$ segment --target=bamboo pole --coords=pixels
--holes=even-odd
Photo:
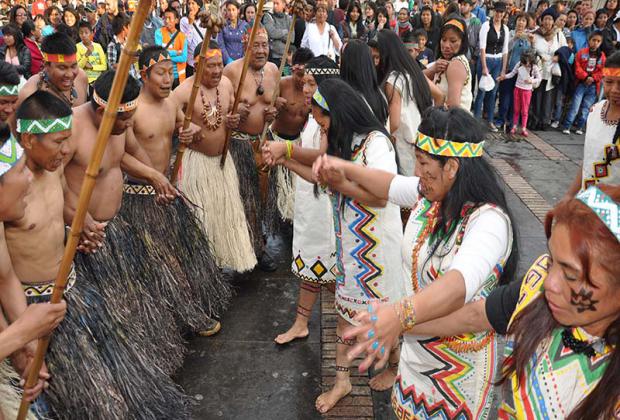
[[[183,130],[187,130],[192,119],[195,101],[200,87],[204,70],[204,63],[209,47],[209,43],[213,34],[217,34],[223,25],[223,21],[217,14],[217,5],[215,10],[211,10],[206,17],[206,24],[207,30],[200,49],[199,58],[194,77],[192,88],[185,113],[183,125]],[[185,151],[187,147],[185,144],[180,144],[174,163],[171,175],[171,182],[174,186],[178,178],[179,168]]]
[[[243,66],[234,100],[230,113],[234,115],[237,111],[243,86],[248,70],[251,52],[251,47],[253,44],[258,29],[260,25],[260,21],[262,17],[263,8],[264,4],[264,0],[258,0],[257,9],[255,18],[252,29],[245,52]],[[223,149],[220,161],[220,167],[223,168],[225,164],[229,146],[231,130],[227,128]]]
[[[62,299],[81,233],[83,228],[84,220],[109,137],[116,118],[117,110],[126,85],[132,59],[135,54],[144,22],[148,14],[151,4],[151,0],[139,0],[136,11],[133,15],[126,44],[122,51],[109,97],[98,132],[95,148],[86,171],[79,197],[78,204],[64,252],[60,267],[55,280],[51,303],[58,303]],[[34,358],[26,381],[25,388],[31,388],[37,383],[39,374],[50,340],[51,335],[39,340]],[[22,398],[17,420],[24,420],[28,414],[30,403]]]
[[[295,21],[296,23],[297,14],[294,13],[290,24],[286,42],[283,57],[282,55],[278,74],[276,82],[276,88],[275,88],[270,102],[270,106],[273,107],[279,95],[280,91],[280,83],[282,75],[283,70],[287,60],[288,53],[290,46],[294,29]],[[259,150],[261,150],[263,145],[264,145],[269,123],[265,121],[259,144]]]

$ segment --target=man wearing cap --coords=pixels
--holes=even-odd
[[[19,93],[18,104],[37,90],[46,90],[57,96],[72,107],[76,107],[86,102],[88,90],[88,78],[85,72],[78,67],[76,44],[67,34],[56,32],[43,38],[41,46],[44,64],[43,72],[30,77]]]
[[[262,159],[258,155],[258,161],[253,154],[258,154],[259,140],[265,124],[273,121],[277,115],[277,110],[269,104],[278,79],[278,69],[276,65],[268,61],[269,50],[268,37],[265,28],[259,28],[252,45],[248,46],[251,53],[248,71],[241,93],[241,101],[248,106],[246,116],[242,113],[238,130],[232,132],[230,140],[230,151],[239,175],[240,192],[244,202],[246,216],[251,229],[255,252],[259,259],[259,267],[266,271],[274,271],[276,266],[265,250],[265,233],[271,233],[278,222],[276,200],[264,199],[268,188],[266,180],[268,174],[258,170]],[[238,88],[243,65],[243,58],[226,65],[223,75],[230,79],[234,87]],[[264,226],[267,232],[262,232]]]
[[[91,3],[87,2],[84,6],[85,17],[91,28],[94,28],[96,24],[98,19],[95,6]]]

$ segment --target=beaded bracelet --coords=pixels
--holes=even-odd
[[[400,301],[397,306],[397,312],[403,331],[408,331],[412,329],[416,324],[416,314],[412,299],[406,298]]]
[[[288,160],[292,159],[293,147],[293,142],[287,140],[286,143],[286,160]]]

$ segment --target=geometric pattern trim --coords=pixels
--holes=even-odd
[[[17,119],[17,125],[16,129],[18,133],[46,134],[59,132],[71,129],[72,125],[72,115],[68,115],[68,116],[51,119],[39,119],[35,120],[23,119]]]
[[[618,205],[613,200],[597,187],[593,186],[585,190],[578,193],[576,197],[590,208],[608,228],[616,238],[620,242],[620,213]]]
[[[55,280],[48,283],[36,285],[28,284],[22,284],[23,291],[26,297],[33,297],[48,296],[52,295],[54,290]],[[65,293],[69,292],[71,288],[75,285],[76,281],[76,273],[75,268],[73,265],[67,279],[67,284],[65,289]]]
[[[155,188],[150,185],[128,184],[124,184],[123,189],[124,193],[134,195],[156,195]]]
[[[415,142],[416,146],[430,154],[435,155],[450,157],[473,158],[482,156],[484,141],[479,143],[459,142],[441,139],[437,139],[418,132]]]
[[[0,96],[17,96],[18,94],[18,85],[0,85]]]
[[[137,108],[138,102],[137,98],[133,100],[126,103],[120,103],[117,109],[117,113],[121,113],[133,111]],[[102,98],[98,95],[96,91],[93,91],[92,99],[99,105],[103,107],[107,107],[107,101]]]
[[[611,169],[610,164],[620,158],[620,147],[616,144],[608,144],[604,146],[604,158],[600,161],[596,161],[592,163],[593,172],[593,176],[584,180],[582,188],[586,189],[591,186],[595,185],[605,178],[609,177]]]
[[[0,149],[0,176],[3,176],[7,172],[14,166],[15,166],[24,153],[23,149],[17,142],[12,133],[10,137],[4,144]]]
[[[146,70],[160,62],[166,61],[170,61],[171,59],[169,55],[168,51],[163,51],[165,52],[158,54],[160,55],[156,58],[151,58],[147,64],[146,62],[144,66],[143,64],[142,70]]]

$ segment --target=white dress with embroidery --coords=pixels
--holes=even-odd
[[[617,144],[614,144],[613,137],[617,126],[617,122],[607,122],[604,118],[608,105],[606,99],[594,105],[592,111],[588,116],[584,147],[584,157],[582,167],[582,190],[599,182],[609,184],[616,185],[620,184],[620,150]]]
[[[329,196],[323,192],[319,193],[318,198],[314,193],[314,184],[308,182],[295,174],[295,206],[293,224],[293,255],[292,272],[302,280],[319,284],[335,283],[335,263],[336,259],[334,227],[332,221],[332,211]],[[301,134],[301,148],[320,149],[320,127],[310,113],[308,121]]]
[[[402,284],[402,275],[399,251],[402,241],[402,226],[399,207],[389,202],[384,208],[370,207],[335,192],[332,196],[332,202],[337,254],[336,311],[351,324],[355,315],[361,310],[366,310],[369,303],[376,301],[388,302],[400,299],[404,291]],[[387,171],[393,173],[397,172],[394,147],[389,139],[381,132],[372,132],[367,137],[360,135],[354,135],[352,161],[356,164]]]
[[[507,215],[498,208],[487,204],[476,207],[471,205],[464,206],[461,216],[449,237],[441,242],[437,251],[430,255],[433,248],[428,234],[438,213],[438,205],[418,196],[418,178],[397,176],[390,187],[390,200],[400,205],[413,207],[406,226],[402,248],[402,263],[407,295],[415,295],[415,289],[421,290],[450,270],[458,270],[465,281],[465,303],[486,297],[497,284],[512,248],[512,236],[511,223]],[[492,418],[491,405],[493,399],[495,375],[498,360],[496,335],[487,333],[445,338],[405,335],[402,347],[398,375],[392,392],[392,405],[397,419],[483,419]],[[415,263],[413,258],[415,249],[419,249]],[[412,270],[416,276],[412,280]]]

